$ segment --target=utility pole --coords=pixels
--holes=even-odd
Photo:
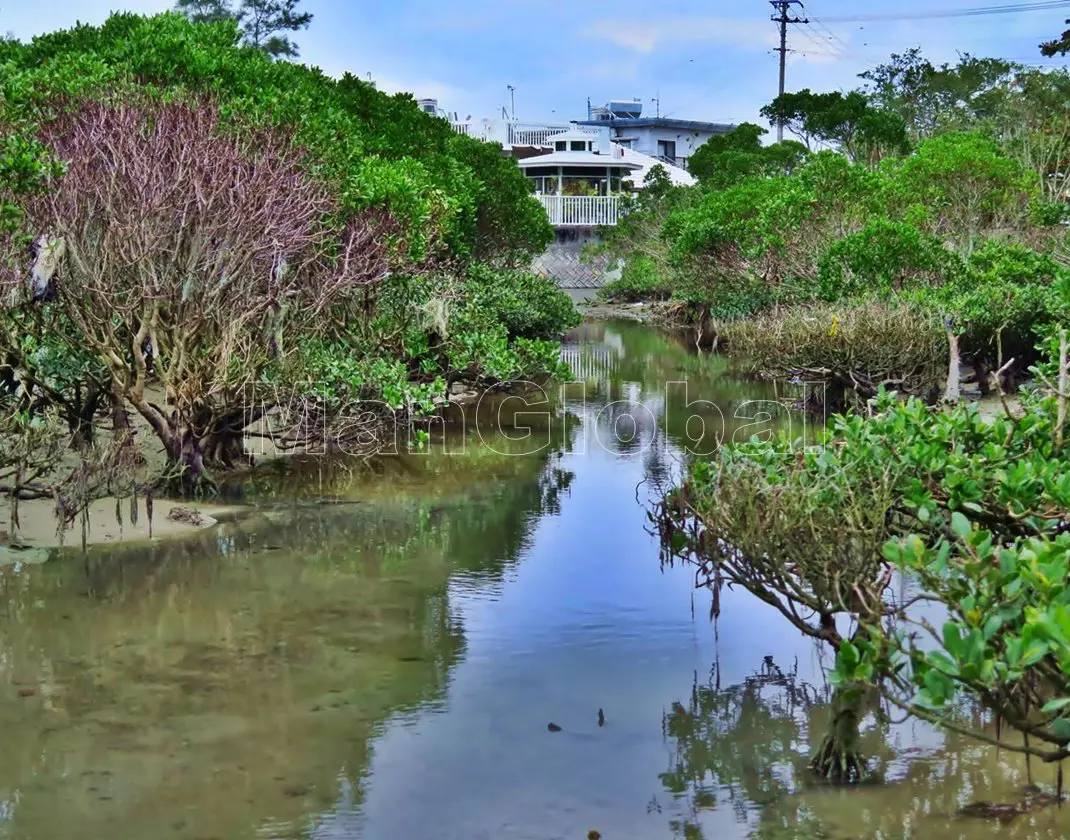
[[[511,107],[510,105],[511,115],[512,119],[515,120],[515,87],[511,84],[506,86],[510,93],[510,97]]]
[[[792,16],[792,7],[797,6],[802,9],[802,0],[768,0],[777,13],[770,19],[774,22],[779,24],[780,44],[776,51],[780,53],[779,62],[779,95],[783,95],[785,91],[786,71],[786,55],[789,50],[787,46],[787,24],[805,24],[809,23],[808,19]],[[779,143],[783,140],[784,126],[783,120],[779,120],[777,128],[777,139]]]

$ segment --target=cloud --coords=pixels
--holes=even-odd
[[[581,34],[608,41],[618,46],[644,53],[650,53],[660,45],[677,43],[698,42],[727,44],[750,50],[763,50],[778,44],[777,30],[771,23],[759,21],[730,18],[677,18],[671,19],[636,21],[617,21],[605,20],[597,21]]]
[[[591,63],[583,62],[575,69],[585,74],[590,79],[630,80],[637,77],[639,70],[639,62],[631,58],[611,58]]]
[[[443,108],[471,97],[471,92],[466,89],[437,79],[396,77],[372,71],[360,71],[347,65],[345,61],[328,61],[317,65],[324,73],[335,78],[341,77],[344,73],[349,72],[363,80],[373,81],[379,90],[392,95],[398,93],[410,93],[416,98],[434,98],[439,100]]]
[[[378,89],[389,94],[394,94],[403,92],[410,93],[417,98],[437,98],[444,108],[452,102],[457,102],[469,96],[467,91],[459,87],[438,80],[430,79],[404,80],[373,74],[372,77]]]

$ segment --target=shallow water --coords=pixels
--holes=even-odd
[[[497,398],[491,408],[521,427],[497,432],[482,419],[425,452],[360,465],[295,461],[256,473],[245,489],[253,514],[189,540],[63,557],[44,566],[0,569],[0,838],[363,838],[372,839],[582,838],[595,829],[605,838],[982,838],[1055,838],[1070,834],[1069,808],[1026,815],[1007,826],[949,816],[973,799],[1010,801],[1027,778],[1020,760],[910,722],[866,734],[881,782],[846,791],[810,784],[804,769],[810,728],[821,724],[826,693],[818,650],[744,592],[724,592],[719,620],[711,622],[709,594],[695,591],[686,569],[661,571],[642,503],[677,470],[686,447],[706,452],[723,438],[765,432],[794,418],[771,409],[769,388],[734,380],[718,360],[701,359],[646,326],[608,322],[582,327],[564,352],[581,379],[552,400],[567,417],[539,417],[548,407]],[[1035,768],[1038,782],[1052,782],[1054,770]]]

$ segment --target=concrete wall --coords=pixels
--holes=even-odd
[[[677,159],[685,159],[689,157],[703,144],[714,135],[713,132],[697,132],[692,130],[655,127],[644,127],[640,128],[614,128],[614,136],[638,138],[630,144],[632,150],[655,157],[658,155],[658,140],[676,141]]]
[[[606,257],[600,257],[593,261],[580,259],[584,246],[599,242],[596,228],[569,227],[556,229],[555,240],[546,251],[533,262],[532,271],[539,275],[553,279],[564,289],[594,289],[619,276],[619,267],[612,265]]]

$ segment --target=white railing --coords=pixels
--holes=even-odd
[[[548,215],[550,222],[554,227],[616,225],[620,217],[620,204],[618,196],[568,196],[542,195],[536,197],[542,204]]]
[[[568,131],[574,128],[584,133],[593,135],[597,134],[597,129],[592,127],[554,124],[516,123],[509,123],[508,128],[508,139],[510,145],[538,147],[548,147],[548,138],[554,135]]]
[[[455,132],[487,142],[500,142],[504,147],[519,146],[548,147],[548,138],[554,135],[575,129],[595,137],[599,132],[599,128],[592,126],[573,126],[569,124],[528,123],[497,120],[450,121],[450,125]]]

